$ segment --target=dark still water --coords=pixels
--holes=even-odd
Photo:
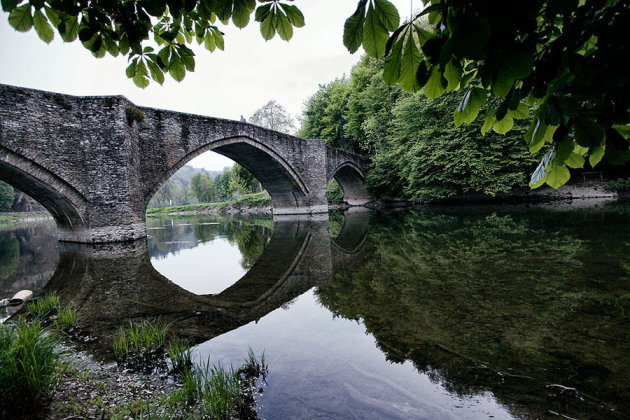
[[[79,307],[79,325],[100,338],[87,348],[100,358],[111,359],[111,337],[127,320],[158,316],[171,323],[173,332],[193,340],[197,356],[226,364],[240,364],[250,346],[258,355],[264,351],[269,368],[268,385],[259,401],[261,418],[626,418],[630,416],[630,205],[614,204],[581,209],[508,207],[462,207],[404,212],[333,214],[320,220],[231,219],[220,217],[148,219],[149,240],[132,244],[91,247],[64,244],[49,246],[41,261],[59,260],[56,271],[43,263],[40,277],[32,267],[37,245],[25,245],[51,235],[50,227],[30,228],[27,234],[4,230],[0,236],[4,292],[28,286],[3,271],[32,275],[32,289],[58,290],[64,300]]]

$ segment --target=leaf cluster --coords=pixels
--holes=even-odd
[[[8,20],[10,25],[18,31],[25,32],[34,28],[40,39],[48,44],[53,41],[56,31],[64,42],[80,41],[95,57],[103,57],[107,54],[127,56],[129,63],[125,74],[139,87],[144,88],[149,85],[151,79],[160,84],[164,83],[166,73],[178,82],[195,69],[195,54],[189,46],[195,42],[211,52],[224,49],[224,34],[218,25],[232,22],[238,29],[247,26],[254,11],[256,21],[260,22],[262,36],[269,41],[277,32],[284,41],[291,39],[294,27],[304,27],[304,17],[297,7],[277,0],[260,0],[261,5],[254,0],[104,0],[85,2],[71,2],[59,0],[2,0],[2,9],[9,13]]]
[[[510,2],[492,1],[479,3],[472,0],[427,0],[425,8],[400,26],[394,24],[396,15],[388,10],[395,7],[385,0],[369,2],[362,0],[344,27],[344,43],[351,53],[362,44],[369,56],[385,59],[384,80],[390,85],[398,83],[403,90],[414,92],[423,89],[427,98],[436,98],[447,92],[461,89],[466,93],[454,111],[455,125],[474,122],[490,96],[498,98],[487,110],[481,130],[484,134],[490,130],[503,134],[511,130],[516,119],[530,119],[530,129],[523,137],[534,154],[545,146],[548,150],[530,179],[533,188],[546,183],[556,189],[570,178],[569,168],[582,168],[587,158],[592,167],[605,156],[610,163],[622,164],[630,160],[628,141],[630,134],[630,77],[627,71],[630,45],[624,41],[630,18],[630,4],[617,0],[562,1],[540,0]]]

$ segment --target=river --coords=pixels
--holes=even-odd
[[[335,213],[315,219],[232,218],[215,216],[147,219],[148,239],[131,244],[91,246],[56,243],[54,224],[48,223],[0,230],[0,287],[4,296],[22,288],[59,291],[63,300],[79,307],[79,326],[99,339],[84,346],[98,359],[111,360],[111,336],[130,319],[158,317],[171,324],[172,331],[194,342],[195,357],[217,363],[239,365],[249,348],[264,356],[269,366],[267,385],[257,404],[262,418],[432,418],[628,418],[630,408],[630,204],[616,203],[580,207],[568,205],[430,208],[416,211]]]

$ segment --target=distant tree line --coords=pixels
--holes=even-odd
[[[227,167],[221,172],[212,172],[201,169],[196,169],[190,166],[185,166],[170,178],[156,193],[149,203],[149,208],[155,208],[213,202],[241,198],[244,194],[262,191],[262,187],[249,171],[236,163],[232,168]]]
[[[21,191],[4,182],[0,181],[0,212],[17,212],[40,211],[44,209],[42,206],[30,197]]]

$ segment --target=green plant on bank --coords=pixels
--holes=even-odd
[[[45,295],[37,298],[26,304],[25,311],[26,315],[39,320],[45,320],[50,317],[57,314],[61,308],[59,295],[54,292],[50,292]]]
[[[609,182],[604,186],[604,190],[608,192],[625,192],[630,190],[630,178],[622,178]]]
[[[247,194],[238,200],[231,200],[209,203],[203,203],[180,206],[147,209],[146,216],[155,216],[172,213],[189,212],[195,212],[207,210],[213,210],[220,211],[230,206],[241,207],[245,205],[251,207],[265,207],[271,205],[271,196],[266,192],[261,192],[259,193]]]
[[[63,330],[68,330],[74,326],[76,322],[77,318],[77,308],[63,308],[58,310],[57,317],[57,325]]]
[[[127,328],[120,327],[118,334],[113,343],[113,348],[116,359],[121,363],[135,365],[147,361],[157,355],[162,355],[164,352],[164,346],[166,341],[168,326],[162,323],[158,320],[143,320],[138,322],[130,322]]]
[[[177,337],[170,340],[167,346],[167,353],[172,365],[172,371],[176,373],[188,370],[192,367],[192,360],[190,344],[187,340]]]
[[[19,414],[32,409],[41,399],[44,394],[52,392],[55,388],[64,372],[63,366],[59,359],[58,341],[48,332],[43,329],[39,321],[29,323],[20,318],[16,323],[0,325],[0,417]]]

